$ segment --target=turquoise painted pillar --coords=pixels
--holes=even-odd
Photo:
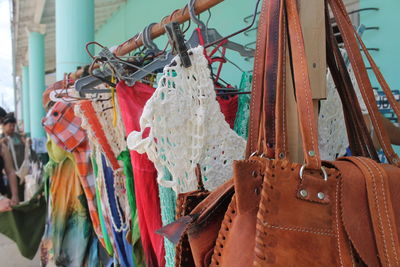
[[[40,139],[45,137],[45,133],[41,123],[42,118],[46,115],[42,104],[42,95],[45,88],[45,49],[44,34],[37,32],[30,32],[29,35],[29,89],[30,111],[30,123],[31,137],[34,139]]]
[[[22,69],[22,102],[23,120],[24,132],[29,135],[31,130],[30,127],[30,106],[29,85],[29,67],[27,66],[23,66]]]
[[[56,72],[57,80],[63,79],[65,73],[74,72],[78,66],[83,66],[89,64],[91,60],[85,49],[86,42],[94,41],[94,0],[56,0]],[[90,47],[91,51],[93,51],[93,47]]]

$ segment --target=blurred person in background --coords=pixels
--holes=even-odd
[[[25,138],[21,134],[17,132],[16,127],[17,122],[15,116],[14,118],[14,113],[7,113],[2,120],[2,124],[3,132],[0,136],[0,140],[6,147],[10,153],[14,169],[17,173],[21,166],[24,160],[25,148]],[[24,201],[24,185],[21,181],[20,177],[17,175],[18,193],[18,197],[20,201]],[[9,183],[10,186],[7,187],[7,194],[10,198],[12,194],[11,184]]]
[[[14,168],[13,164],[13,160],[8,148],[5,140],[1,138],[0,143],[0,175],[3,176],[3,171],[4,171],[8,179],[10,187],[11,195],[11,199],[4,196],[7,192],[3,186],[3,189],[0,184],[0,212],[11,210],[11,205],[15,205],[19,204],[18,188],[17,179]],[[0,122],[4,122],[3,121],[7,114],[5,110],[0,107]],[[0,177],[1,182],[3,182],[2,176]],[[4,186],[4,182],[3,185]]]
[[[0,136],[0,138],[6,138],[8,143],[10,152],[12,153],[14,167],[17,171],[19,169],[24,159],[25,137],[16,131],[16,125],[17,121],[13,113],[8,113],[3,119],[2,126],[3,124],[3,132]]]

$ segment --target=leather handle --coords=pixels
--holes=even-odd
[[[349,17],[347,13],[343,2],[339,0],[340,9],[346,20],[347,24],[348,24],[352,27],[349,27],[353,30],[353,33],[356,37],[366,57],[369,62],[374,73],[386,96],[387,96],[388,100],[399,120],[400,116],[400,103],[396,101],[396,100],[390,88],[374,60],[369,52],[362,39],[355,29],[352,25]]]
[[[353,156],[362,156],[372,158],[378,162],[379,162],[379,158],[377,154],[363,117],[354,88],[345,63],[332,30],[332,23],[329,17],[329,13],[327,3],[325,6],[325,11],[327,54],[327,60],[328,66],[337,90],[341,99],[348,137],[351,151]]]
[[[318,137],[316,123],[314,116],[313,107],[311,86],[308,71],[308,67],[303,36],[298,12],[297,1],[295,0],[286,0],[290,46],[293,65],[293,77],[296,90],[297,108],[299,116],[300,128],[300,132],[302,137],[303,147],[303,152],[307,168],[317,170],[321,169],[321,162],[318,144]]]
[[[287,38],[285,4],[284,6],[283,0],[279,10],[279,25],[278,48],[278,63],[276,83],[276,90],[275,127],[276,136],[275,137],[276,143],[275,154],[275,158],[281,158],[279,159],[287,158],[288,150],[288,143],[286,113],[286,47],[287,43],[286,40]]]
[[[247,145],[246,150],[246,156],[247,158],[254,153],[258,151],[258,140],[260,128],[260,124],[262,117],[263,82],[263,77],[265,62],[265,52],[267,33],[267,25],[266,10],[267,2],[268,1],[264,0],[262,4],[261,14],[259,20],[259,24],[257,32],[256,49],[255,51],[253,72],[252,89],[250,107],[249,132]]]
[[[279,64],[277,40],[280,34],[279,27],[279,23],[280,7],[283,0],[271,1],[264,0],[258,29],[254,69],[253,74],[253,84],[250,113],[249,138],[246,153],[248,158],[254,152],[262,153],[270,158],[274,158],[275,141],[275,113],[276,91],[276,78]]]
[[[344,4],[339,0],[328,0],[338,24],[340,31],[344,41],[345,47],[348,53],[351,64],[353,67],[357,82],[369,113],[373,125],[377,136],[383,150],[389,162],[400,167],[400,161],[398,156],[394,151],[391,145],[389,137],[385,129],[384,130],[382,119],[378,109],[372,87],[356,38],[357,35],[345,10]],[[390,88],[388,91],[389,95],[391,94]]]

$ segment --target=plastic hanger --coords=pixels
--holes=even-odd
[[[257,0],[256,6],[254,12],[252,16],[253,18],[251,24],[240,30],[229,35],[225,37],[223,37],[215,41],[210,41],[210,43],[204,47],[208,48],[209,47],[217,44],[232,37],[248,30],[252,28],[255,23],[258,12],[258,8],[261,1],[262,0]],[[253,54],[249,57],[253,57],[255,55]],[[192,0],[190,1],[194,1],[196,0]],[[244,49],[247,50],[249,49]]]
[[[189,13],[191,17],[191,20],[195,22],[202,29],[202,33],[206,35],[205,36],[206,43],[205,47],[215,45],[229,38],[247,30],[253,26],[256,19],[256,15],[260,1],[258,0],[253,17],[253,21],[250,25],[239,31],[226,37],[222,37],[215,29],[211,29],[207,28],[203,22],[198,19],[195,14],[194,7],[195,0],[191,0],[188,4]],[[156,71],[162,69],[167,65],[170,64],[174,57],[171,51],[163,56],[156,58],[155,60],[129,76],[126,80],[127,85],[132,86],[135,82]],[[242,45],[229,41],[227,41],[226,44],[228,49],[234,50],[238,52],[245,57],[251,57],[255,54],[253,49],[247,49]],[[186,43],[187,46],[192,48],[199,46],[199,39],[197,31],[194,31],[189,39]],[[147,39],[151,41],[151,38]]]
[[[206,43],[206,47],[210,46],[210,44],[216,44],[218,40],[227,40],[223,45],[222,46],[228,49],[238,52],[241,56],[246,57],[253,57],[255,50],[253,49],[249,49],[240,44],[230,41],[223,37],[216,29],[212,28],[208,28],[202,21],[198,19],[195,13],[194,7],[196,0],[190,0],[188,4],[189,13],[192,21],[195,22],[202,31],[203,37]],[[197,35],[196,31],[192,34]]]

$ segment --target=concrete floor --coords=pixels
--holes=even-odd
[[[30,260],[25,258],[20,254],[18,249],[14,242],[5,236],[1,234],[0,235],[0,267],[40,267],[40,265],[39,252],[33,260]]]

